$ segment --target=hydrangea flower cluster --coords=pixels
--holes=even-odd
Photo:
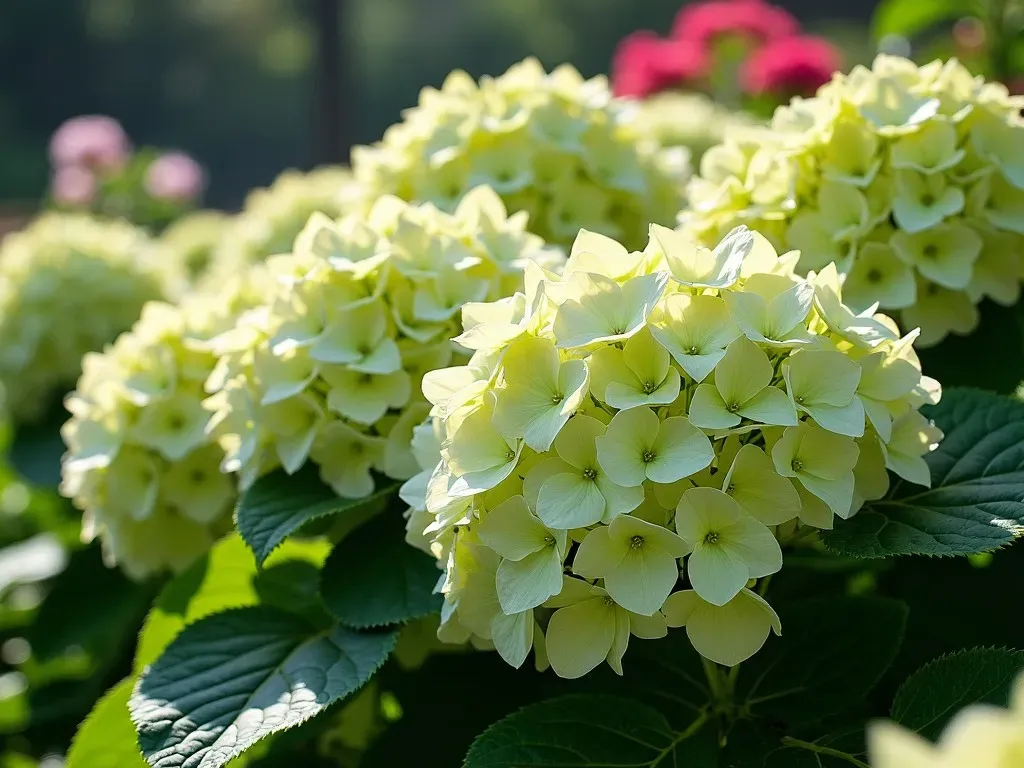
[[[201,279],[212,265],[216,251],[227,227],[231,220],[227,215],[215,210],[202,210],[187,214],[174,222],[161,233],[160,239],[166,250],[181,266],[181,271],[188,276],[189,281],[193,283]]]
[[[133,324],[146,301],[168,297],[177,287],[170,265],[164,262],[160,249],[140,230],[124,222],[100,221],[86,215],[49,213],[38,218],[24,230],[7,236],[0,247],[0,383],[5,391],[7,408],[19,421],[35,419],[77,379],[83,354],[100,349]]]
[[[379,199],[367,216],[352,214],[337,221],[315,214],[296,241],[293,253],[267,262],[279,285],[262,307],[243,317],[236,328],[214,341],[222,360],[209,381],[212,426],[226,452],[224,469],[240,472],[242,487],[276,466],[292,474],[308,460],[318,465],[322,479],[342,497],[363,498],[375,489],[374,471],[399,480],[412,476],[418,468],[409,446],[412,431],[430,409],[418,394],[424,372],[448,365],[454,352],[449,339],[459,330],[458,313],[463,304],[504,296],[522,286],[524,268],[531,263],[555,267],[565,259],[563,253],[543,247],[542,239],[525,231],[526,213],[508,217],[498,195],[484,186],[470,192],[452,215],[428,205],[412,205],[389,195]]]
[[[734,132],[723,144],[708,151],[689,187],[689,208],[681,221],[699,237],[709,243],[739,224],[760,228],[780,247],[799,249],[802,255],[797,268],[802,274],[834,261],[845,276],[844,296],[858,311],[873,305],[899,312],[903,327],[921,327],[920,345],[934,345],[950,332],[967,334],[978,325],[977,303],[984,297],[1010,305],[1020,296],[1020,254],[1024,227],[1024,169],[1018,152],[1024,133],[1019,115],[1024,99],[1009,96],[1006,87],[974,77],[955,60],[919,66],[899,57],[879,56],[871,68],[857,67],[848,75],[838,75],[809,100],[797,99],[776,111],[770,130]]]
[[[723,141],[729,132],[740,127],[752,127],[758,124],[754,118],[743,112],[729,110],[703,94],[674,91],[664,91],[650,97],[639,103],[639,122],[643,135],[663,147],[683,147],[689,152],[689,162],[684,171],[687,179],[707,150]]]
[[[354,210],[358,199],[350,172],[344,167],[325,166],[306,173],[290,170],[283,172],[269,187],[253,190],[247,198],[243,210],[230,221],[216,250],[209,272],[209,284],[215,287],[227,277],[236,274],[248,265],[261,262],[274,255],[289,253],[297,236],[313,213],[320,212],[333,218]]]
[[[971,705],[960,711],[945,728],[938,743],[933,745],[917,734],[894,724],[883,722],[872,724],[868,731],[869,754],[873,768],[957,768],[964,765],[973,768],[1007,768],[1021,764],[1024,754],[1024,674],[1020,674],[1014,684],[1008,709],[982,704]]]
[[[638,128],[634,110],[612,99],[605,77],[586,80],[572,67],[564,64],[548,74],[535,59],[527,59],[496,78],[485,77],[478,83],[461,70],[450,74],[440,89],[423,89],[418,106],[406,111],[404,122],[390,127],[377,145],[353,149],[353,170],[370,198],[390,193],[406,200],[428,202],[451,212],[466,193],[476,185],[488,185],[500,194],[509,211],[529,211],[531,230],[553,244],[568,246],[581,227],[592,228],[634,243],[642,242],[648,221],[669,222],[680,204],[681,183],[671,157],[637,142]]]
[[[207,339],[231,326],[234,317],[265,291],[258,286],[262,273],[255,269],[248,278],[233,281],[216,294],[192,294],[178,307],[158,302],[147,303],[137,324],[101,353],[86,354],[77,388],[65,401],[72,417],[61,430],[68,450],[63,463],[61,492],[84,512],[83,538],[101,537],[108,562],[119,564],[133,579],[183,569],[208,550],[216,538],[230,529],[230,517],[236,496],[236,482],[220,470],[224,452],[206,432],[210,416],[204,406],[204,383],[217,362]]]
[[[494,303],[466,305],[458,343],[475,352],[468,364],[430,373],[422,385],[435,421],[416,430],[412,446],[428,468],[405,484],[402,495],[410,504],[409,539],[435,554],[445,569],[442,638],[489,640],[508,663],[519,667],[531,649],[561,677],[578,678],[605,661],[619,674],[630,636],[655,639],[683,625],[696,650],[712,661],[734,666],[757,651],[780,621],[755,585],[782,567],[782,545],[810,530],[827,528],[888,491],[888,469],[912,482],[928,486],[931,477],[922,457],[942,436],[917,409],[940,398],[938,383],[922,375],[912,344],[917,332],[899,338],[891,319],[853,312],[843,304],[836,269],[830,265],[809,280],[793,276],[798,254],[778,255],[766,239],[742,227],[732,231],[713,251],[699,246],[682,233],[654,225],[645,251],[631,253],[619,243],[594,233],[580,232],[562,275],[526,280],[526,291]]]

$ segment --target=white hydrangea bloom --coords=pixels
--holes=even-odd
[[[572,67],[564,64],[548,74],[536,59],[526,59],[498,77],[484,77],[477,83],[462,70],[451,73],[440,89],[424,88],[417,106],[404,112],[404,121],[389,128],[378,144],[353,150],[353,171],[370,199],[390,193],[406,200],[428,202],[450,212],[475,185],[488,184],[500,194],[510,212],[528,211],[531,230],[551,243],[568,246],[581,228],[594,229],[635,244],[642,242],[648,222],[670,222],[681,202],[681,168],[649,142],[640,141],[643,128],[632,104],[613,99],[605,77],[586,80]]]
[[[401,495],[409,504],[408,542],[434,555],[445,569],[442,639],[490,641],[508,663],[522,665],[531,648],[562,677],[579,677],[605,661],[619,673],[630,636],[653,639],[681,625],[701,655],[732,666],[756,652],[780,621],[753,586],[783,566],[781,543],[808,526],[824,530],[888,491],[887,468],[914,483],[930,483],[923,457],[942,436],[916,409],[939,398],[939,384],[923,376],[912,346],[916,331],[900,339],[889,317],[854,313],[843,303],[834,265],[806,280],[794,275],[795,253],[779,257],[766,239],[744,228],[735,229],[712,251],[677,232],[654,225],[645,251],[631,253],[611,239],[582,231],[562,273],[527,282],[525,293],[490,304],[466,305],[460,342],[475,351],[468,364],[429,373],[422,382],[433,420],[414,430],[413,448],[422,471],[406,482]]]
[[[178,307],[154,301],[146,305],[138,322],[103,352],[86,354],[77,389],[65,403],[72,416],[61,431],[69,450],[63,460],[61,492],[83,511],[83,538],[100,537],[107,559],[138,580],[164,571],[180,572],[208,550],[216,538],[230,529],[232,511],[237,494],[235,480],[219,471],[224,452],[207,432],[210,415],[204,407],[204,384],[217,361],[206,340],[230,326],[234,316],[264,292],[259,269],[246,278],[232,281],[215,294],[191,295]]]
[[[164,261],[165,255],[143,231],[121,221],[103,221],[81,214],[50,213],[39,217],[23,231],[7,235],[0,248],[0,384],[4,388],[6,409],[18,422],[34,419],[75,383],[81,369],[81,359],[86,353],[99,350],[137,320],[144,303],[173,295],[181,286],[172,266]]]
[[[411,205],[393,197],[381,197],[366,217],[355,213],[336,221],[314,214],[296,241],[293,253],[267,262],[278,284],[263,305],[244,315],[236,327],[213,341],[221,359],[208,384],[211,427],[226,452],[224,470],[240,472],[243,489],[272,467],[295,473],[307,460],[316,463],[325,482],[343,497],[360,498],[375,490],[375,472],[404,481],[419,470],[409,442],[430,407],[418,393],[425,372],[450,364],[454,349],[450,339],[459,332],[459,309],[521,289],[524,270],[536,277],[564,261],[563,253],[544,247],[540,238],[525,231],[526,214],[508,217],[499,196],[483,186],[469,193],[452,215],[429,205]]]
[[[798,270],[802,275],[834,262],[843,276],[845,298],[856,311],[875,306],[894,312],[904,328],[920,327],[919,346],[936,344],[950,333],[969,334],[978,324],[977,304],[985,297],[1008,306],[1019,299],[1024,237],[1024,167],[1018,150],[1024,138],[1023,98],[1009,95],[1005,87],[973,76],[955,60],[919,66],[902,58],[879,55],[870,69],[858,65],[847,75],[838,74],[811,99],[796,99],[776,111],[770,128],[732,130],[723,143],[707,151],[688,190],[689,206],[680,219],[699,239],[711,244],[735,226],[746,225],[764,232],[776,245],[800,251]]]

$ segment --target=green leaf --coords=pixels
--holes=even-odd
[[[1024,668],[1024,651],[990,648],[975,648],[940,658],[924,666],[905,681],[897,693],[892,708],[892,717],[894,721],[931,739],[937,738],[948,721],[965,706],[981,702],[1006,707],[1011,687]]]
[[[668,768],[679,765],[688,768],[714,768],[717,764],[717,739],[713,728],[705,727],[703,717],[685,732],[675,732],[661,713],[635,700],[614,696],[577,694],[545,701],[530,705],[493,725],[475,740],[466,757],[463,768],[567,768],[609,766],[617,768]]]
[[[236,525],[242,537],[255,553],[258,565],[262,566],[269,556],[284,540],[310,522],[319,518],[344,512],[353,514],[375,508],[396,493],[402,483],[377,477],[377,490],[370,496],[359,499],[343,499],[321,480],[316,465],[308,463],[292,476],[280,469],[259,479],[241,497],[236,512]]]
[[[440,612],[442,599],[433,591],[440,573],[433,558],[405,543],[403,520],[389,511],[362,526],[339,543],[327,561],[322,572],[321,593],[327,609],[344,624],[359,628],[378,626],[402,622]]]
[[[967,389],[955,389],[945,392],[941,403],[925,412],[946,434],[938,448],[926,457],[932,476],[932,489],[895,481],[888,498],[869,504],[850,519],[837,522],[834,530],[822,533],[826,547],[838,554],[863,558],[919,554],[946,556],[970,554],[996,550],[1010,543],[1024,532],[1024,403],[990,393]]]
[[[327,545],[322,542],[288,542],[275,553],[266,571],[258,571],[252,553],[236,533],[219,541],[207,556],[168,583],[160,594],[148,616],[140,636],[134,663],[135,673],[141,673],[147,665],[153,663],[184,627],[206,616],[228,609],[267,603],[278,607],[295,609],[304,607],[304,603],[297,598],[297,591],[308,585],[307,591],[314,593],[319,581],[312,573],[304,579],[295,578],[291,569],[296,565],[320,566],[326,557]],[[278,569],[285,569],[291,576],[285,589],[279,586]]]
[[[300,617],[273,607],[251,607],[231,610],[205,618],[186,628],[139,680],[129,704],[144,756],[153,768],[179,768],[184,765],[218,768],[266,736],[300,725],[335,702],[359,689],[384,662],[396,643],[394,633],[358,633],[336,626],[321,632]]]
[[[63,406],[60,394],[57,400],[47,408],[39,420],[31,423],[15,425],[9,449],[9,463],[30,485],[54,489],[59,485],[61,477],[61,460],[66,448],[60,433],[61,427],[71,416]]]
[[[791,725],[813,722],[857,704],[872,689],[895,658],[900,646],[907,615],[906,607],[900,601],[871,597],[830,598],[801,601],[782,613],[782,638],[773,638],[764,649],[742,665],[736,691],[752,715]]]
[[[908,38],[925,31],[938,24],[971,13],[971,5],[970,0],[882,0],[877,7],[872,20],[873,35],[876,41],[888,35],[897,35]]]
[[[134,682],[133,678],[127,678],[108,691],[100,700],[77,731],[66,759],[65,768],[148,768],[138,748],[136,735],[128,710],[128,703]]]

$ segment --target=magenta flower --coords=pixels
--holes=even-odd
[[[618,96],[643,98],[657,92],[679,86],[702,77],[706,73],[707,61],[703,48],[676,40],[661,38],[651,31],[638,31],[624,38],[617,48],[613,60],[611,77],[613,92]]]
[[[754,95],[773,94],[783,98],[812,95],[822,85],[830,80],[832,76],[841,66],[841,55],[830,42],[820,37],[806,36],[796,36],[771,42],[752,53],[744,63],[740,76],[744,90]]]
[[[706,0],[685,6],[675,17],[672,30],[672,38],[691,42],[703,48],[711,47],[718,38],[733,36],[750,39],[756,45],[798,34],[800,28],[798,20],[784,9],[761,0]]]
[[[205,185],[205,174],[201,166],[188,154],[181,152],[169,152],[157,158],[149,167],[146,174],[145,185],[147,191],[153,198],[183,202],[194,200],[201,194]]]
[[[50,145],[51,162],[55,168],[60,169],[70,165],[102,170],[119,168],[126,162],[131,150],[128,138],[119,122],[110,117],[97,115],[86,115],[68,119],[53,134]]]
[[[86,168],[80,166],[70,165],[58,169],[53,176],[51,187],[51,195],[55,202],[61,205],[78,207],[91,205],[97,190],[96,179],[92,172]]]

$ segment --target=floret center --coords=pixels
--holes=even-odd
[[[933,243],[929,243],[923,248],[922,252],[924,256],[929,259],[933,259],[937,258],[939,251],[938,246]]]
[[[630,545],[631,549],[637,550],[641,549],[644,545],[644,538],[639,535],[634,535],[630,540]]]
[[[798,472],[802,470],[803,466],[803,461],[795,457],[791,462],[791,467],[794,471]]]
[[[709,545],[713,545],[718,543],[719,537],[719,533],[715,531],[711,531],[706,534],[704,538],[704,543]]]
[[[592,481],[596,479],[598,475],[597,469],[592,468],[588,468],[582,471],[583,477],[587,479]]]
[[[655,459],[657,454],[652,450],[649,449],[642,452],[642,459],[645,463],[649,463]]]

